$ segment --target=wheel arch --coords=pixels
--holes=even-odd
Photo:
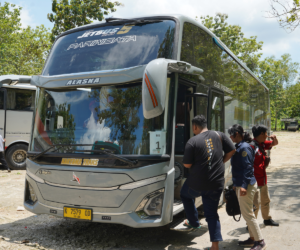
[[[17,140],[19,141],[15,141],[8,145],[9,146],[5,149],[5,153],[13,146],[17,144],[22,144],[28,146],[29,146],[29,142],[28,142],[24,140]]]

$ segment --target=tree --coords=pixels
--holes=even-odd
[[[246,64],[248,68],[254,72],[256,71],[259,63],[260,58],[263,53],[257,53],[262,49],[263,41],[258,42],[256,36],[252,36],[249,38],[245,38],[243,33],[241,27],[237,25],[230,25],[225,21],[229,18],[227,14],[218,13],[215,17],[208,16],[201,16],[200,19],[203,25],[212,31],[240,60]]]
[[[9,60],[9,53],[15,49],[16,45],[14,39],[14,34],[20,31],[21,29],[20,18],[20,14],[21,8],[15,8],[15,5],[5,2],[3,6],[2,6],[0,1],[0,75],[3,75],[6,71],[7,73],[7,64]]]
[[[277,19],[281,27],[285,28],[288,30],[292,31],[298,27],[300,23],[300,0],[293,0],[289,2],[280,0],[271,0],[271,11],[267,12],[269,13],[269,17]]]
[[[108,88],[104,87],[100,89],[95,89],[90,92],[89,98],[92,98],[100,103],[100,106],[95,108],[98,118],[98,120],[100,123],[105,121],[105,126],[110,128],[111,130],[110,138],[113,138],[113,141],[118,139],[119,145],[123,147],[123,154],[132,154],[136,146],[135,144],[136,140],[136,130],[140,121],[139,112],[139,108],[141,105],[142,100],[141,95],[141,85],[137,85],[139,86],[135,86],[124,88]],[[107,101],[110,99],[114,100],[110,102]]]
[[[21,28],[21,22],[20,17],[21,11],[21,7],[15,8],[14,4],[5,3],[2,7],[0,2],[0,75],[13,74],[29,75],[40,74],[51,45],[50,40],[50,34],[46,28],[42,25],[35,28],[28,27],[26,28]]]
[[[104,15],[108,15],[109,11],[113,12],[116,11],[115,6],[119,6],[121,4],[118,2],[110,2],[107,0],[53,0],[52,7],[52,13],[48,14],[47,16],[50,21],[54,23],[54,26],[52,30],[52,35],[51,40],[54,41],[56,36],[57,36],[63,32],[76,27],[92,23],[92,19],[93,20],[103,21]]]
[[[299,67],[299,63],[293,62],[289,54],[285,54],[280,57],[282,58],[277,60],[274,56],[268,57],[264,60],[260,62],[259,67],[259,75],[261,79],[266,85],[269,89],[270,103],[272,122],[275,122],[275,130],[277,130],[277,122],[281,117],[281,116],[287,112],[287,108],[289,96],[287,94],[286,90],[294,81],[297,76],[298,71]]]
[[[300,80],[299,82],[295,84],[288,87],[287,90],[287,117],[295,118],[296,117],[300,117]]]

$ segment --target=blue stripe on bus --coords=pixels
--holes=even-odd
[[[220,48],[223,50],[225,49],[219,44],[219,43],[216,38],[212,37],[214,38],[212,38],[214,43]]]

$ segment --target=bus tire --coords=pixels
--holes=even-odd
[[[18,144],[14,145],[7,150],[5,156],[6,156],[6,160],[10,168],[14,170],[25,170],[26,168],[26,159],[27,155],[28,145],[22,144]]]

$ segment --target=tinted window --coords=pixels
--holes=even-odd
[[[225,112],[226,116],[225,125],[225,131],[234,124],[238,123],[244,127],[244,129],[250,132],[253,125],[258,124],[266,124],[269,128],[270,124],[269,99],[267,90],[239,64],[228,54],[217,46],[210,35],[200,28],[190,23],[184,23],[181,52],[181,60],[186,61],[204,70],[203,74],[204,80],[201,81],[205,84],[213,86],[224,91]],[[211,124],[218,127],[218,120],[212,117]],[[195,79],[195,76],[187,76],[184,78]],[[212,110],[212,114],[216,114],[217,110]]]
[[[8,88],[7,91],[7,110],[14,110],[33,111],[34,109],[35,93],[36,92],[31,90],[17,89],[12,89]]]
[[[126,25],[123,24],[110,26],[104,26],[97,28],[76,32],[62,37],[58,39],[53,48],[44,70],[43,75],[54,75],[106,70],[118,69],[131,67],[146,64],[157,58],[172,58],[174,41],[175,21],[166,20],[153,23],[149,23]]]
[[[223,52],[213,41],[212,37],[200,28],[192,24],[188,23],[184,23],[183,35],[182,40],[181,56],[181,60],[191,63],[191,64],[204,70],[202,75],[205,79],[204,83],[209,84],[214,81],[218,81],[222,79],[223,70],[222,65],[221,56]]]

